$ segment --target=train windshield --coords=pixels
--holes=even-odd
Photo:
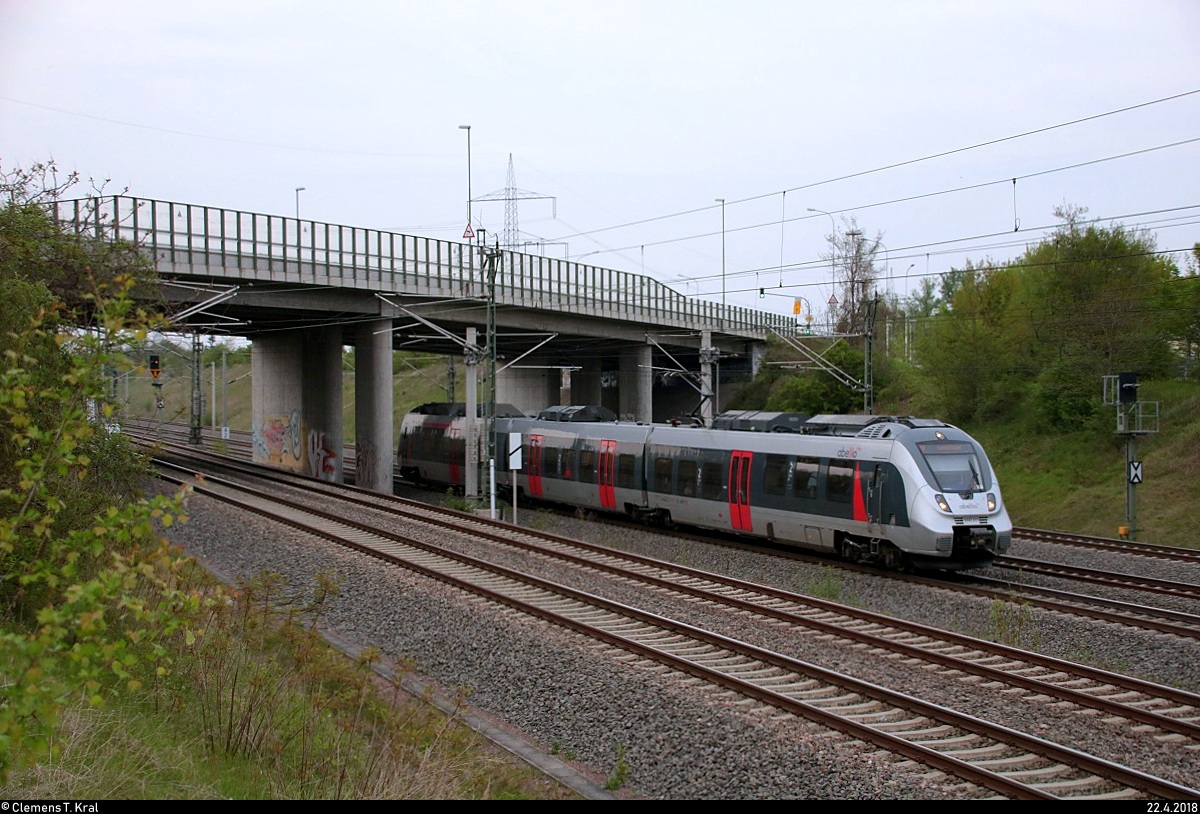
[[[941,492],[972,493],[986,488],[985,477],[974,447],[968,443],[943,441],[921,443],[917,445],[933,474],[935,483]]]

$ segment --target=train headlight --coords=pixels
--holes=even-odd
[[[987,498],[988,511],[995,511],[997,507],[997,502],[994,493],[988,493]]]
[[[934,497],[937,504],[942,511],[949,513],[951,510],[948,503],[942,494],[935,494]]]

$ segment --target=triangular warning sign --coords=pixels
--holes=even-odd
[[[472,225],[468,222],[462,238],[465,240],[469,240],[474,239],[475,235]]]

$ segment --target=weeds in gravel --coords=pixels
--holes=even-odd
[[[539,508],[533,515],[533,519],[527,522],[528,527],[535,530],[544,531],[550,527],[553,519],[553,514],[544,508]],[[528,509],[523,516],[529,517]]]
[[[605,788],[609,790],[616,790],[623,786],[627,778],[629,767],[627,760],[628,747],[624,745],[618,745],[616,761],[613,771],[605,783]]]
[[[447,507],[459,511],[470,513],[474,512],[481,505],[479,501],[462,496],[458,494],[452,488],[447,490],[443,503]]]
[[[990,607],[990,615],[991,623],[987,633],[987,637],[1002,644],[1036,651],[1040,643],[1040,632],[1035,628],[1033,611],[1030,606],[1014,598],[1011,602],[1000,599],[994,600]]]
[[[819,598],[850,605],[858,605],[858,600],[844,588],[841,571],[830,566],[822,566],[819,577],[806,579],[801,587],[800,592]]]
[[[568,761],[574,760],[575,756],[574,750],[569,748],[564,749],[561,740],[555,740],[551,745],[549,749],[549,754],[557,756],[561,754],[564,759]]]

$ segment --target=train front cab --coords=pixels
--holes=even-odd
[[[910,557],[916,567],[958,569],[987,565],[997,554],[1004,554],[1011,547],[1012,525],[990,463],[981,447],[969,437],[952,426],[932,433],[927,432],[904,438],[901,445],[913,462],[914,481],[911,486],[911,508],[913,532]]]

